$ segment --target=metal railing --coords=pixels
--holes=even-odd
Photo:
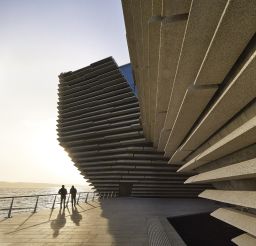
[[[40,195],[34,195],[16,196],[0,197],[0,201],[1,201],[5,200],[10,201],[10,206],[6,208],[0,208],[0,211],[8,211],[7,218],[11,218],[12,216],[12,212],[15,210],[33,210],[32,214],[33,213],[36,213],[38,208],[39,200],[40,202],[40,197],[53,197],[52,202],[50,203],[48,202],[44,202],[44,206],[41,207],[47,207],[47,205],[52,205],[49,207],[53,210],[55,208],[56,204],[61,204],[60,199],[60,194],[42,194]],[[78,204],[82,199],[87,204],[90,198],[92,202],[93,201],[97,199],[104,199],[113,198],[117,196],[117,192],[78,192],[76,198],[76,204]],[[36,198],[35,201],[35,205],[32,207],[16,207],[14,206],[14,202],[19,199],[26,199],[28,198]],[[66,204],[64,204],[67,208],[70,201],[70,193],[68,193],[67,196]]]

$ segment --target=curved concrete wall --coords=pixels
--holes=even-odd
[[[256,1],[216,0],[154,0],[148,1],[122,0],[131,62],[134,68],[135,80],[138,86],[138,93],[142,116],[142,123],[147,140],[151,140],[159,151],[164,151],[170,165],[181,165],[177,173],[198,172],[186,180],[185,184],[213,184],[218,190],[207,189],[198,196],[230,204],[233,207],[229,209],[223,208],[216,211],[211,215],[243,230],[245,234],[233,240],[237,245],[256,245],[256,211],[256,96],[256,14]]]

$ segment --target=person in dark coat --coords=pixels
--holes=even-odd
[[[72,206],[76,206],[76,198],[77,190],[73,185],[70,190],[71,198],[71,200]]]
[[[58,195],[59,193],[61,195],[61,199],[60,208],[62,208],[62,202],[64,206],[65,209],[65,203],[66,199],[67,191],[64,185],[62,185],[62,188],[58,191]]]

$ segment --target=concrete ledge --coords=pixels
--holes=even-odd
[[[212,216],[227,223],[236,227],[254,236],[256,236],[256,215],[239,211],[234,209],[226,208],[220,208],[210,214]]]
[[[243,234],[239,236],[232,239],[231,241],[235,243],[236,245],[241,246],[255,246],[256,244],[256,238],[250,235],[245,233],[246,234]]]
[[[256,191],[238,191],[220,190],[206,190],[199,194],[199,197],[213,200],[217,201],[231,204],[239,206],[251,208],[256,209]]]
[[[205,87],[192,87],[188,88],[186,92],[182,102],[171,132],[168,139],[167,143],[165,147],[165,156],[169,157],[173,155],[191,128],[210,100],[216,91],[218,87],[214,86],[210,87]]]
[[[169,101],[168,110],[165,122],[164,129],[172,129],[175,120],[183,98],[189,86],[193,85],[195,79],[199,68],[203,60],[205,53],[206,52],[216,28],[226,3],[223,1],[207,1],[201,0],[199,1],[193,1],[191,7],[184,37],[174,81],[173,84],[172,93]],[[165,146],[167,141],[161,144]]]
[[[198,125],[195,128],[187,139],[185,143],[181,146],[182,150],[194,150],[201,144],[210,136],[223,126],[229,120],[255,98],[256,90],[254,77],[256,76],[256,50],[251,57],[235,77],[229,84],[225,89],[221,95],[217,100],[212,106],[208,112],[202,119]]]
[[[256,116],[251,119],[245,122],[245,123],[229,134],[197,156],[182,166],[178,171],[190,171],[203,165],[207,163],[220,158],[231,153],[255,143],[256,125]]]
[[[230,165],[226,167],[220,168],[210,171],[206,172],[190,177],[185,183],[208,183],[226,180],[246,179],[255,178],[256,176],[256,164],[255,166],[256,159],[253,159],[246,161],[231,165]]]
[[[223,80],[252,37],[255,33],[256,19],[255,11],[256,7],[256,1],[230,1],[227,5],[214,34],[205,56],[202,64],[200,68],[196,79],[195,84],[220,84]],[[229,43],[232,39],[232,45]]]

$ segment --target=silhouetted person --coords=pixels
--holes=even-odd
[[[76,198],[77,190],[73,185],[70,190],[71,198],[71,200],[72,206],[76,206]]]
[[[64,208],[65,208],[65,204],[67,192],[67,190],[66,190],[64,185],[62,185],[62,187],[58,192],[58,194],[62,195],[61,196],[61,200],[60,207],[62,207],[62,202],[64,204]]]

